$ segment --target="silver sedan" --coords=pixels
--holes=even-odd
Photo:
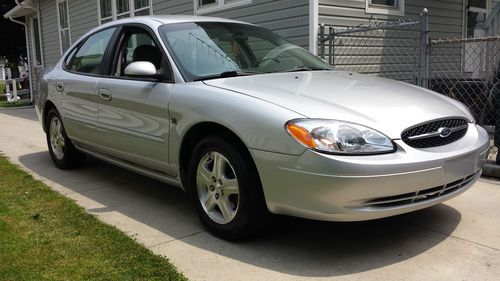
[[[459,102],[422,88],[391,80],[335,70],[319,58],[268,30],[254,25],[225,19],[184,16],[152,16],[120,20],[102,25],[88,33],[70,47],[53,69],[46,71],[40,81],[37,102],[37,111],[46,134],[50,154],[57,168],[68,169],[81,165],[87,154],[181,188],[191,193],[199,217],[209,231],[225,239],[242,239],[258,230],[270,213],[333,221],[351,221],[375,219],[410,212],[437,204],[464,192],[478,179],[489,148],[488,134],[474,120],[467,108]]]

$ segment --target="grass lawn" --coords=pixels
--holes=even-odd
[[[154,254],[114,227],[104,224],[69,199],[52,190],[42,182],[33,179],[32,176],[7,161],[5,157],[0,156],[0,280],[186,280],[167,260]]]

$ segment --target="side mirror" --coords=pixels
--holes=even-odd
[[[127,76],[137,77],[150,78],[155,78],[157,75],[157,70],[156,68],[151,62],[147,61],[138,61],[130,63],[125,69],[123,73]]]

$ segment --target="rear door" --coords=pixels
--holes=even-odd
[[[97,134],[97,100],[96,86],[100,76],[104,70],[102,66],[106,51],[111,40],[118,28],[112,27],[95,33],[91,35],[84,41],[73,49],[66,59],[63,66],[64,71],[61,71],[59,76],[54,81],[56,91],[62,102],[62,115],[65,126],[65,130],[70,138],[75,141],[90,146],[94,146],[94,139]]]
[[[168,104],[172,87],[170,66],[154,34],[146,26],[124,26],[115,44],[109,75],[100,79],[97,85],[98,99],[98,125],[100,133],[98,142],[105,153],[120,159],[164,173],[169,173],[168,156],[168,139],[170,124],[169,119]],[[149,78],[127,77],[124,72],[125,68],[133,61],[148,61],[154,64],[159,74],[157,78]]]

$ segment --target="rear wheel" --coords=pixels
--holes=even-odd
[[[49,152],[53,161],[58,168],[63,169],[69,169],[81,166],[85,158],[85,154],[77,150],[73,145],[71,141],[67,136],[64,129],[60,115],[55,109],[52,109],[47,113],[46,124],[47,131],[46,136]]]
[[[248,152],[237,148],[234,144],[221,137],[216,136],[203,139],[194,149],[189,167],[189,185],[197,212],[202,222],[210,232],[224,239],[231,240],[237,240],[245,238],[256,232],[265,221],[267,217],[267,211],[258,174]]]

